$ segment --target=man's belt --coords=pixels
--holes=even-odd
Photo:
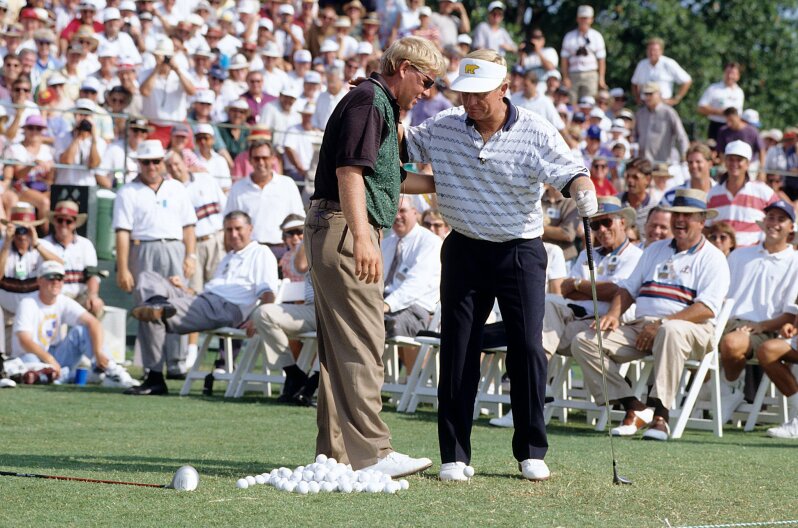
[[[163,243],[180,241],[177,239],[167,239],[163,239],[141,240],[133,240],[131,241],[132,245],[137,246],[144,244],[159,242]]]

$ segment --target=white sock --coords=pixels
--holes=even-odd
[[[187,349],[186,362],[185,366],[187,370],[191,369],[198,356],[198,344],[188,344]]]
[[[787,397],[788,415],[789,420],[795,419],[798,415],[798,393],[796,393]]]

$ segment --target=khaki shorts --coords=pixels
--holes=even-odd
[[[771,332],[757,333],[749,334],[750,344],[749,350],[746,353],[746,358],[751,358],[756,349],[767,340],[778,338],[780,334],[776,331]],[[743,326],[755,324],[754,322],[748,320],[736,319],[730,319],[725,328],[723,333],[724,335],[733,331]]]

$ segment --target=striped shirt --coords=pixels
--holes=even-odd
[[[727,221],[735,231],[737,247],[753,246],[763,240],[763,233],[756,222],[765,219],[763,209],[768,205],[777,201],[778,197],[769,186],[762,182],[747,180],[743,187],[733,197],[728,190],[725,182],[717,184],[711,188],[707,196],[707,206],[718,210],[719,215],[711,221],[707,221],[709,226],[712,222]]]
[[[427,120],[418,127],[410,127],[405,134],[410,161],[432,163],[440,211],[453,229],[471,238],[499,242],[522,238],[531,240],[543,234],[543,214],[541,203],[544,182],[563,191],[575,176],[588,176],[588,171],[581,162],[575,160],[561,135],[545,118],[512,104],[505,98],[509,111],[508,122],[485,143],[472,120],[468,118],[462,106],[446,110]]]
[[[627,290],[636,301],[636,317],[662,317],[674,314],[698,302],[707,306],[716,316],[729,289],[730,275],[728,264],[722,252],[703,237],[696,245],[684,251],[678,251],[674,239],[668,239],[655,242],[645,249],[638,264],[628,279],[621,281],[619,286]]]

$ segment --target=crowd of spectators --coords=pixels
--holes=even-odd
[[[0,300],[7,326],[5,355],[17,358],[31,353],[43,364],[52,363],[46,347],[70,340],[54,331],[34,349],[17,336],[15,316],[24,298],[37,296],[44,276],[64,279],[63,290],[40,302],[65,294],[92,317],[103,317],[96,254],[90,240],[75,233],[85,221],[76,204],[51,198],[54,184],[114,189],[118,287],[169,315],[170,302],[145,298],[140,278],[150,272],[175,279],[160,289],[180,296],[185,306],[215,293],[242,307],[230,285],[252,280],[255,298],[247,298],[247,313],[227,315],[234,322],[255,310],[247,331],[266,340],[269,364],[287,371],[286,401],[311,402],[314,375],[295,371],[296,347],[288,337],[314,328],[313,311],[270,307],[268,294],[277,294],[276,276],[246,275],[250,270],[233,272],[223,264],[255,243],[269,249],[280,277],[306,283],[306,303],[314,300],[300,231],[313,184],[320,140],[333,109],[349,89],[351,80],[378,72],[381,51],[397,38],[415,34],[436,43],[446,57],[447,67],[412,110],[399,115],[404,126],[413,126],[459,102],[449,86],[465,53],[489,47],[510,59],[511,103],[541,115],[555,126],[576,157],[586,164],[606,212],[595,227],[601,260],[622,250],[624,257],[600,269],[605,311],[620,316],[630,296],[651,287],[621,281],[644,280],[646,270],[627,269],[649,251],[677,251],[697,232],[730,259],[749,247],[794,261],[792,246],[774,242],[777,230],[792,230],[798,190],[797,128],[766,129],[738,83],[745,70],[739,63],[725,63],[721,80],[706,87],[694,86],[691,74],[666,54],[667,42],[653,34],[641,46],[641,58],[626,86],[607,86],[607,71],[614,66],[590,5],[579,6],[573,29],[558,44],[546,40],[545,28],[532,28],[527,39],[516,41],[504,25],[506,7],[500,0],[488,3],[485,20],[475,21],[460,1],[440,0],[434,9],[422,0],[354,0],[339,3],[316,0],[63,0],[0,1],[0,149],[3,165],[0,217],[7,226],[0,255]],[[393,232],[385,238],[386,325],[410,334],[423,327],[434,309],[435,265],[419,261],[425,284],[417,281],[405,244],[437,246],[451,228],[435,209],[435,196],[404,197]],[[565,272],[554,273],[549,293],[575,302],[547,304],[549,354],[565,352],[573,336],[586,331],[580,314],[587,309],[580,240],[584,232],[571,199],[548,187],[542,199],[546,220],[544,239],[553,261],[565,262]],[[148,371],[165,367],[166,377],[183,377],[196,352],[196,336],[181,346],[178,333],[207,326],[183,322],[183,318],[164,338],[164,357],[153,358],[153,343],[147,343]],[[88,333],[69,342],[92,341],[97,372],[136,393],[163,393],[164,380],[145,378],[146,391],[109,364],[91,325]],[[773,366],[796,355],[770,345],[760,358],[774,381],[793,399],[798,389],[790,373]],[[660,420],[671,393],[663,388],[651,414],[638,407],[645,402],[627,401],[627,426],[652,422],[667,436]],[[757,324],[786,312],[788,307],[763,294],[756,314],[732,315]],[[706,117],[706,140],[690,141],[677,110]],[[758,340],[744,350],[732,346],[737,361],[727,374],[758,352]],[[704,89],[695,110],[679,107],[690,89]],[[703,296],[695,290],[679,301],[683,309],[702,303]],[[63,322],[85,322],[84,314],[71,304]],[[671,267],[652,278],[678,282],[681,271]],[[710,325],[719,305],[713,296],[701,321]],[[137,313],[146,326],[165,314],[151,311]],[[718,295],[741,300],[740,282]],[[587,345],[575,356],[595,367]],[[777,337],[781,325],[767,324],[768,337]],[[739,403],[739,379],[727,392]],[[730,332],[745,332],[752,326],[735,322]],[[659,312],[657,307],[648,315],[669,316],[682,310]],[[412,366],[412,351],[402,350],[403,360]],[[798,412],[798,401],[791,403],[791,418]],[[610,307],[616,293],[622,304]]]

